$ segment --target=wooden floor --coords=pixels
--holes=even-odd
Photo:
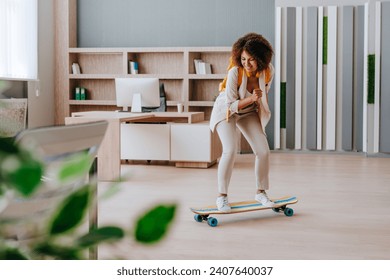
[[[272,260],[295,259],[305,260],[318,259],[332,260],[349,259],[390,259],[390,158],[370,158],[360,154],[284,153],[276,152],[271,154],[271,188],[268,193],[272,197],[295,195],[300,201],[291,207],[296,211],[293,217],[287,217],[269,210],[218,216],[219,225],[213,228],[204,223],[196,223],[189,208],[193,206],[206,205],[215,203],[217,183],[216,179],[217,165],[207,169],[191,169],[162,165],[122,165],[122,173],[129,177],[126,181],[115,187],[106,183],[99,183],[99,195],[105,193],[107,189],[120,188],[119,192],[107,199],[99,199],[99,225],[113,224],[131,228],[135,218],[148,208],[158,203],[177,203],[178,211],[173,226],[164,241],[152,246],[136,244],[131,238],[114,246],[106,246],[99,248],[99,259],[185,259],[268,259]],[[230,201],[251,200],[254,195],[253,155],[238,155],[230,187]]]

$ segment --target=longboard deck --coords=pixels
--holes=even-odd
[[[271,199],[275,204],[274,206],[270,207],[262,205],[260,202],[254,200],[248,201],[236,202],[230,203],[231,211],[227,212],[222,212],[217,209],[216,205],[209,206],[203,207],[197,207],[191,208],[191,211],[197,214],[203,215],[218,214],[230,214],[246,212],[253,211],[268,209],[277,208],[290,204],[294,204],[298,202],[298,198],[291,196],[287,196],[281,198],[275,199]]]

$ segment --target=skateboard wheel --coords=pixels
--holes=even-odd
[[[278,213],[278,211],[279,213],[281,209],[279,208],[272,208],[273,211]]]
[[[200,222],[204,221],[203,220],[202,216],[199,214],[198,214],[194,215],[194,217],[195,221]]]
[[[287,208],[284,210],[284,214],[287,216],[293,216],[294,212],[293,209],[289,208]]]
[[[209,218],[207,221],[208,225],[212,227],[216,227],[218,223],[217,219],[215,218]]]

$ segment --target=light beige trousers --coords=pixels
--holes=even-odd
[[[255,168],[254,168],[256,183],[256,189],[265,190],[269,189],[269,155],[270,153],[267,139],[262,129],[260,121],[257,112],[253,112],[242,116],[235,114],[228,121],[224,120],[217,124],[216,129],[222,144],[223,152],[218,167],[218,191],[222,194],[227,194],[237,153],[238,134],[236,132],[236,127],[238,127],[250,145],[255,156]]]

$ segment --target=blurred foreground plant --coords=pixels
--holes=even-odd
[[[115,226],[107,226],[88,229],[85,225],[86,217],[94,202],[93,187],[89,183],[85,183],[85,179],[93,160],[88,154],[83,153],[60,165],[56,170],[55,180],[45,181],[46,164],[31,152],[20,147],[10,139],[0,138],[0,259],[84,259],[88,248],[95,248],[98,244],[117,242],[126,238],[134,238],[138,243],[149,244],[160,241],[167,233],[175,215],[176,205],[157,205],[138,218],[133,229],[125,229]],[[43,231],[25,240],[19,240],[19,238],[12,238],[12,233],[5,230],[10,221],[3,217],[3,213],[13,201],[18,207],[18,202],[32,200],[46,184],[55,185],[56,188],[67,190],[66,186],[71,186],[71,190],[55,205],[43,227]],[[74,178],[84,178],[83,183],[76,187],[71,182],[78,181]]]

